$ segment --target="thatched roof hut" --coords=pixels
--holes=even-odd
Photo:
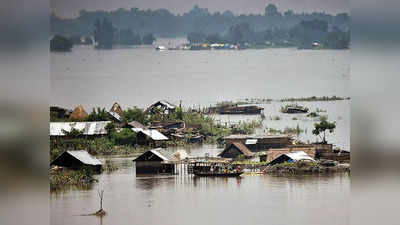
[[[112,106],[110,110],[110,112],[114,112],[117,113],[121,118],[123,115],[123,111],[120,105],[119,105],[116,101]]]
[[[69,118],[71,119],[82,120],[86,118],[87,116],[88,118],[88,114],[84,109],[82,105],[78,105],[80,106],[77,106],[71,114]]]

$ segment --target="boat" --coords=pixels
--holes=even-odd
[[[198,172],[194,171],[194,175],[196,176],[203,177],[237,177],[239,176],[244,173],[242,172],[232,172],[222,173],[206,172]]]
[[[163,51],[164,51],[168,49],[164,46],[158,46],[157,45],[156,50]]]
[[[264,108],[256,106],[240,106],[234,105],[236,106],[231,106],[223,107],[219,110],[219,114],[246,114],[250,115],[257,114],[261,114],[261,113]]]
[[[293,104],[291,105],[287,105],[283,107],[281,107],[281,112],[284,113],[294,114],[297,113],[306,113],[310,110],[307,108],[299,105]]]
[[[232,165],[231,163],[224,161],[214,162],[210,162],[204,161],[206,162],[197,162],[190,164],[189,169],[195,176],[202,177],[239,177],[243,172],[239,165]]]

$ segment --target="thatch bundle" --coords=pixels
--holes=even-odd
[[[88,118],[88,113],[85,111],[82,105],[78,105],[80,106],[77,106],[71,114],[69,118],[71,119],[80,120],[84,120],[87,116]]]

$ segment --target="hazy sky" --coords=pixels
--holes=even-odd
[[[325,12],[335,14],[339,12],[349,12],[349,0],[50,0],[52,9],[53,12],[62,17],[76,17],[80,9],[93,10],[114,10],[120,8],[128,8],[136,7],[142,9],[154,9],[165,8],[174,13],[181,13],[189,11],[196,4],[203,8],[208,8],[210,12],[230,10],[236,14],[245,13],[245,14],[252,13],[258,14],[264,12],[264,8],[269,3],[277,4],[279,11],[285,11],[288,9],[292,9],[296,12],[310,12],[314,11]]]

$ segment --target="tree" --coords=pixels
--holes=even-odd
[[[142,109],[138,108],[134,107],[136,108],[129,108],[126,110],[124,110],[122,121],[127,122],[136,121],[141,123],[145,126],[148,122],[148,118],[146,114]]]
[[[247,42],[247,43],[251,43],[255,41],[255,34],[254,32],[248,23],[241,23],[243,24],[238,24],[231,27],[229,32],[229,36],[232,42],[236,44],[243,44]]]
[[[326,21],[322,20],[315,19],[313,20],[307,21],[303,21],[298,24],[292,28],[289,32],[290,33],[290,37],[302,48],[311,48],[313,43],[313,42],[317,42],[321,43],[325,38],[328,30],[328,24]]]
[[[126,128],[121,129],[119,132],[115,131],[111,133],[111,137],[113,141],[116,145],[129,145],[134,146],[132,145],[136,144],[136,133],[131,130],[132,129]]]
[[[114,32],[115,30],[113,26],[111,21],[106,18],[105,17],[101,23],[99,19],[96,19],[95,23],[94,24],[95,27],[94,34],[95,41],[97,42],[97,48],[104,48],[109,49],[107,48],[112,48],[112,45],[114,36]]]
[[[270,17],[274,17],[282,15],[278,12],[278,11],[277,7],[273,4],[268,4],[266,8],[265,9],[265,14],[263,15]]]
[[[216,34],[211,34],[207,36],[205,42],[210,43],[208,44],[218,43],[222,43],[223,41],[223,40],[218,33],[214,33]]]
[[[201,33],[192,32],[187,35],[187,37],[188,41],[192,44],[204,43],[203,42],[205,41],[206,35],[202,33]]]
[[[148,34],[144,36],[143,37],[143,44],[148,45],[152,45],[153,43],[156,39],[153,34]]]
[[[68,39],[60,35],[57,35],[53,37],[50,42],[50,51],[59,52],[66,52],[70,51],[73,46],[73,43]]]
[[[329,131],[329,133],[333,133],[335,128],[336,128],[336,122],[330,122],[325,118],[321,117],[321,119],[320,123],[315,123],[314,126],[315,127],[313,131],[311,132],[315,135],[318,136],[322,139],[322,143],[327,143],[326,138],[326,132]],[[321,134],[323,135],[321,138]]]
[[[142,43],[142,41],[140,35],[136,34],[135,34],[129,29],[122,29],[117,32],[114,42],[115,43],[123,45],[141,45]]]
[[[91,113],[88,116],[87,120],[90,121],[106,121],[110,120],[110,116],[108,112],[107,112],[105,108],[103,108],[97,107],[97,111],[96,109],[93,109]]]
[[[348,49],[350,44],[350,32],[345,32],[336,27],[334,27],[327,35],[327,36],[324,42],[324,47],[334,49]]]

